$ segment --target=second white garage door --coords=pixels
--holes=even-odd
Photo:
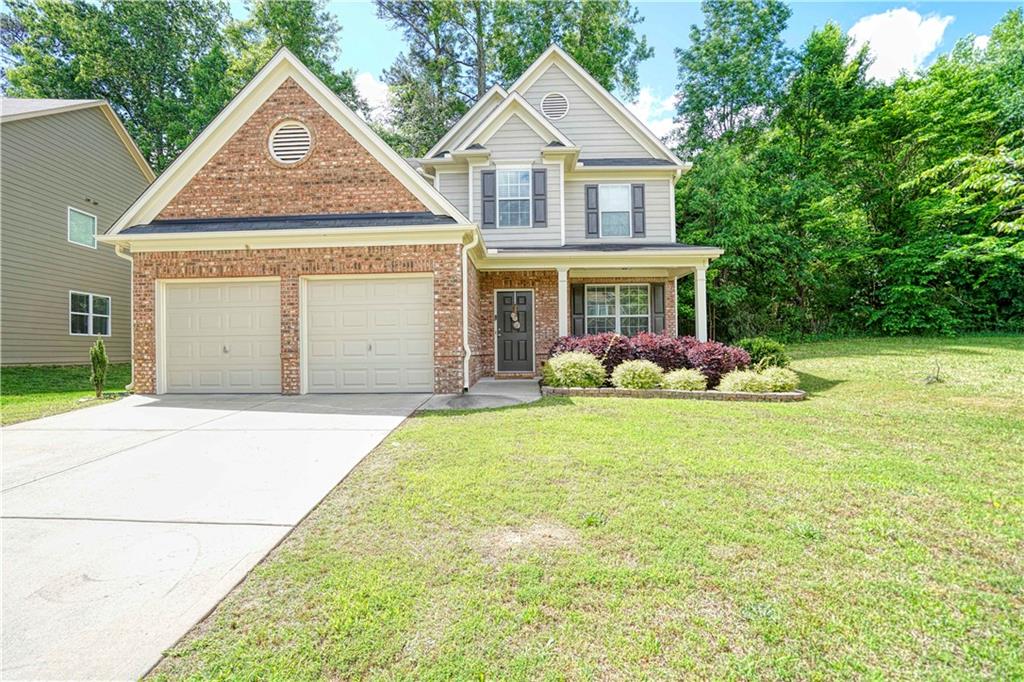
[[[434,374],[433,351],[434,324],[432,278],[386,278],[309,280],[306,284],[306,340],[307,390],[311,392],[432,392]]]

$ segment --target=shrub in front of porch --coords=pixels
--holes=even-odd
[[[717,389],[724,392],[749,392],[754,393],[787,392],[797,390],[799,383],[799,376],[790,369],[778,367],[769,367],[762,370],[737,370],[724,375]]]
[[[707,379],[703,373],[699,370],[690,368],[685,368],[672,371],[666,374],[664,378],[664,388],[672,390],[697,391],[702,391],[707,389]]]
[[[550,386],[564,388],[597,388],[603,386],[607,377],[605,368],[601,361],[591,353],[580,351],[569,351],[550,358],[543,368],[544,383]]]
[[[750,356],[745,350],[713,341],[701,342],[692,337],[685,337],[681,340],[687,346],[686,355],[689,367],[700,370],[707,378],[708,389],[716,387],[723,376],[738,369],[744,369],[750,365]]]
[[[630,339],[636,359],[650,361],[657,365],[666,372],[689,367],[686,356],[687,346],[681,338],[663,334],[654,334],[647,332],[641,332]]]
[[[644,390],[661,388],[663,386],[664,374],[661,368],[656,364],[648,360],[629,360],[616,367],[611,377],[611,382],[616,388]]]
[[[558,338],[550,350],[550,357],[574,351],[580,351],[588,353],[596,357],[603,363],[606,372],[609,376],[617,366],[628,360],[636,359],[636,354],[633,345],[628,337],[612,332],[575,337],[567,336]]]

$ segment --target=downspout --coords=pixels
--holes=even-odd
[[[132,391],[134,387],[134,317],[133,313],[134,303],[134,261],[130,253],[126,252],[122,244],[114,244],[114,254],[129,261],[130,265],[130,275],[129,312],[129,349],[130,383],[124,388],[129,391]]]
[[[467,392],[469,387],[470,367],[470,361],[472,353],[469,337],[469,309],[468,305],[469,299],[468,278],[469,250],[475,247],[479,242],[479,233],[474,227],[472,239],[469,243],[463,246],[462,253],[462,273],[463,277],[462,288],[463,299],[462,303],[463,321],[463,342],[464,350],[463,373],[463,393]]]

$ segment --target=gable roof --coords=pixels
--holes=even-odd
[[[155,175],[145,158],[117,115],[105,100],[91,99],[50,99],[12,98],[4,97],[0,109],[0,123],[3,123],[91,108],[99,108],[148,182],[155,180]]]
[[[504,99],[507,95],[506,90],[499,85],[495,85],[468,110],[427,153],[424,158],[432,158],[445,150],[445,146],[455,135],[472,121],[491,101]]]
[[[516,92],[512,92],[466,137],[461,149],[468,149],[473,144],[485,144],[511,116],[517,116],[541,138],[546,144],[555,141],[566,147],[575,147],[573,143],[556,127],[543,117]]]
[[[306,92],[417,199],[434,214],[451,216],[458,224],[470,224],[469,220],[381,138],[289,50],[282,47],[143,194],[116,221],[107,234],[114,235],[131,226],[150,223],[187,184],[250,117],[289,77]]]
[[[605,108],[613,118],[643,146],[655,156],[662,156],[679,166],[684,166],[683,162],[652,132],[615,97],[600,84],[567,53],[557,45],[553,44],[509,87],[509,92],[525,92],[551,65],[556,64],[578,85],[589,95]]]

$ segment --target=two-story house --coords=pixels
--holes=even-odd
[[[97,240],[155,177],[152,171],[109,104],[99,100],[30,99],[4,98],[0,104],[0,275],[0,361],[5,365],[30,364],[88,364],[89,348],[98,337],[104,339],[110,360],[123,363],[130,358],[130,264]]]
[[[675,243],[674,186],[686,166],[560,48],[550,47],[510,89],[492,88],[422,160],[404,161],[288,51],[281,50],[102,238],[133,259],[134,383],[139,392],[458,392],[485,376],[535,376],[557,336],[611,331],[677,333],[675,286],[679,277],[696,276],[697,336],[706,338],[705,269],[721,250]]]

